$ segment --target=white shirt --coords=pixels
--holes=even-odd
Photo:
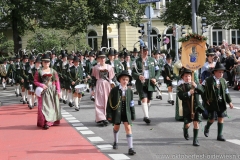
[[[122,96],[125,96],[126,94],[127,87],[123,88],[120,83],[119,88],[120,89],[122,90]]]
[[[149,70],[144,70],[144,75],[145,79],[149,79]],[[143,66],[148,66],[147,61],[147,60],[146,58],[145,65]]]
[[[130,62],[127,62],[127,66],[129,69],[128,68],[128,72],[131,76],[132,72],[132,71],[130,67],[131,67],[130,64]]]

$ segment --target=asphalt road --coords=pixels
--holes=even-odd
[[[95,118],[94,103],[90,100],[88,92],[82,99],[80,109],[78,112],[64,104],[61,104],[63,112],[62,113],[65,119],[81,134],[111,159],[121,159],[144,160],[171,159],[240,159],[240,92],[230,89],[231,98],[232,98],[235,109],[228,109],[229,118],[225,118],[223,133],[224,137],[228,140],[225,142],[216,141],[217,135],[217,123],[215,123],[211,126],[210,135],[208,138],[203,135],[203,128],[206,123],[204,119],[200,125],[199,138],[200,147],[196,147],[192,146],[192,138],[193,134],[191,125],[189,130],[190,140],[186,141],[183,136],[182,126],[183,128],[183,122],[175,121],[174,117],[175,115],[175,107],[167,103],[167,93],[163,93],[163,100],[154,99],[152,102],[152,106],[149,113],[152,121],[150,125],[146,125],[143,121],[143,114],[141,106],[137,104],[138,97],[135,95],[135,101],[136,119],[133,123],[132,129],[133,133],[133,142],[134,148],[137,153],[136,155],[132,156],[127,155],[128,149],[125,130],[122,124],[119,134],[119,146],[118,150],[113,150],[112,147],[113,140],[112,125],[104,127],[95,123]],[[13,104],[20,103],[21,97],[16,97],[14,93],[13,88],[8,86],[6,91],[0,90],[0,100],[4,106]],[[71,137],[71,135],[66,135],[66,139]],[[27,105],[26,106],[26,110],[28,110]]]

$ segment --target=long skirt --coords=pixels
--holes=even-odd
[[[43,95],[40,96],[42,97],[38,97],[38,113],[37,126],[42,127],[46,124],[49,126],[55,125],[59,125],[62,118],[58,95],[55,86],[50,86]]]

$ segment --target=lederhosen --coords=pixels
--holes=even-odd
[[[173,70],[172,66],[168,66],[170,65],[166,63],[164,66],[165,77],[164,78],[164,83],[168,86],[166,87],[172,86],[173,74]],[[168,77],[172,80],[167,80],[166,77]]]
[[[74,66],[73,66],[69,69],[68,74],[69,78],[69,82],[72,83],[74,80],[75,84],[73,86],[71,83],[71,88],[73,93],[74,93],[76,92],[75,87],[77,85],[81,84],[83,78],[83,74],[81,66],[78,66],[77,68]]]

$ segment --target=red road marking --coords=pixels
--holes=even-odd
[[[53,126],[48,130],[44,130],[37,126],[37,108],[31,109],[30,111],[26,105],[12,105],[10,106],[6,106],[0,107],[0,160],[84,160],[109,160],[109,158],[98,150],[98,149],[85,139],[71,126],[62,118],[60,126]]]

